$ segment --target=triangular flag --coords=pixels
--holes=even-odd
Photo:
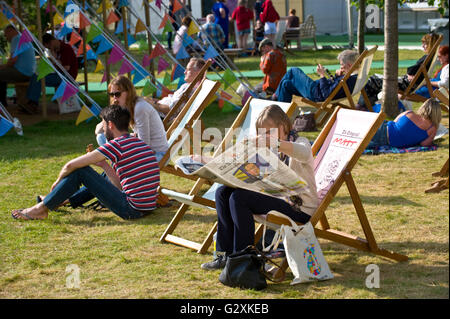
[[[147,54],[145,54],[142,61],[142,65],[145,67],[148,67],[150,64],[151,59],[149,55]]]
[[[40,0],[40,5],[41,9],[42,7],[47,1],[48,0]]]
[[[56,12],[53,18],[53,25],[59,25],[63,22],[64,22],[63,18],[60,16],[58,12]]]
[[[107,39],[102,36],[104,35],[100,35],[101,39],[101,41],[97,49],[96,54],[99,55],[107,51],[112,48],[113,48],[113,46]]]
[[[237,80],[235,76],[231,70],[230,69],[226,69],[223,75],[223,78],[225,89],[232,84]]]
[[[80,11],[79,18],[80,18],[79,27],[81,29],[83,29],[88,26],[92,24],[91,23],[87,17],[82,13]]]
[[[158,43],[157,43],[154,48],[153,48],[149,58],[150,60],[154,58],[162,55],[166,53],[166,50]]]
[[[37,68],[37,73],[38,75],[37,80],[39,80],[43,78],[47,75],[53,72],[54,72],[53,67],[49,65],[45,59],[41,58],[38,63]]]
[[[181,65],[177,64],[175,65],[174,66],[172,70],[171,79],[171,81],[177,80],[175,79],[182,77],[184,74],[185,70]]]
[[[156,91],[155,87],[153,86],[149,80],[147,80],[143,88],[142,92],[142,96],[146,96],[151,95]]]
[[[114,64],[122,59],[124,55],[124,52],[116,45],[114,45],[110,54],[107,64]]]
[[[33,49],[33,47],[31,43],[29,42],[22,44],[20,48],[16,48],[12,56],[14,58],[23,52],[24,52],[31,49],[32,51]]]
[[[181,46],[179,50],[176,55],[176,58],[177,60],[182,59],[190,58],[190,56],[188,52],[186,51],[185,47]]]
[[[22,33],[20,37],[18,45],[17,44],[17,49],[18,49],[25,43],[27,43],[32,42],[32,38],[27,29],[25,29]]]
[[[118,73],[118,75],[126,74],[127,73],[128,73],[135,69],[134,68],[132,64],[126,60],[124,60]]]
[[[94,73],[98,72],[104,69],[103,65],[100,59],[99,58],[97,62],[96,69],[95,68]]]
[[[118,34],[123,32],[123,20],[120,20],[117,25],[117,27],[115,31],[115,34]],[[126,28],[127,26],[127,31],[130,27],[130,26],[127,22]]]
[[[73,46],[81,40],[82,40],[81,36],[76,32],[72,32],[71,35],[69,43],[72,47]]]
[[[64,91],[66,87],[66,82],[62,81],[55,92],[54,97],[53,95],[52,101],[53,101],[57,99],[62,97],[64,93]]]
[[[58,35],[58,38],[61,39],[65,38],[66,36],[67,35],[71,33],[73,31],[72,28],[67,27],[67,26],[68,25],[64,24],[61,30]]]
[[[162,57],[160,57],[158,63],[158,74],[160,74],[163,70],[168,69],[166,68],[170,66],[170,64]]]
[[[230,100],[234,97],[225,91],[223,89],[220,93],[220,97],[222,97],[224,99],[229,101]]]
[[[162,0],[156,0],[155,3],[155,4],[161,11],[161,8]]]
[[[185,47],[191,45],[191,44],[195,42],[194,41],[189,35],[186,34],[188,33],[184,33],[183,36],[183,46]]]
[[[162,83],[164,86],[168,86],[171,82],[171,77],[169,73],[167,72],[166,72],[164,77]]]
[[[120,20],[120,19],[114,11],[111,11],[109,15],[108,16],[106,23],[106,25],[109,25],[116,22]]]
[[[2,136],[6,134],[10,129],[14,127],[14,124],[5,118],[1,116],[0,117],[0,136]]]
[[[168,20],[169,16],[167,13],[166,13],[163,18],[158,28],[158,29],[162,29],[166,24]]]
[[[113,6],[112,2],[110,1],[106,1],[106,10],[108,10],[112,8]],[[96,12],[97,13],[101,14],[103,11],[103,0]]]
[[[101,82],[102,83],[107,81],[107,72],[104,72]]]
[[[91,25],[89,29],[89,31],[86,38],[86,41],[89,42],[96,38],[98,35],[102,34],[102,30],[100,29],[95,25]]]
[[[69,83],[67,83],[67,84],[64,91],[63,95],[60,101],[60,103],[63,103],[69,98],[78,92],[78,88],[75,87]]]
[[[172,93],[172,91],[167,88],[168,87],[163,86],[161,92],[160,99],[161,99],[168,96],[168,95]]]
[[[209,46],[203,58],[204,60],[213,59],[215,57],[219,55],[215,48],[214,49],[213,45],[209,45]]]
[[[185,77],[183,73],[183,76],[180,77],[178,82],[177,89],[178,90],[185,82]]]
[[[124,6],[128,6],[128,0],[120,0],[118,8],[120,9],[120,8]]]
[[[84,53],[84,47],[83,42],[82,40],[78,48],[77,57],[80,56],[82,56]],[[91,47],[88,45],[86,45],[86,54],[89,55],[89,52],[92,51]],[[95,54],[94,55],[95,57]]]
[[[10,23],[6,16],[1,12],[0,13],[0,28],[3,29],[8,25],[10,24]]]
[[[175,0],[173,3],[173,13],[174,13],[182,9],[183,7],[181,3],[177,0]]]
[[[138,18],[136,23],[134,35],[135,33],[135,37],[137,33],[147,30],[146,29],[146,28],[143,22]]]
[[[171,23],[167,22],[164,27],[163,32],[164,35],[167,32],[174,32],[174,29]]]
[[[136,39],[130,34],[128,34],[127,37],[128,46],[132,45],[132,44],[136,43]]]
[[[188,28],[187,34],[190,36],[193,34],[195,34],[199,32],[200,31],[196,24],[193,20],[192,20]]]
[[[76,121],[76,125],[77,125],[82,122],[95,115],[86,105],[83,105],[79,114]]]
[[[132,62],[133,66],[134,66],[134,70],[131,71],[132,74],[136,74],[135,75],[133,79],[133,84],[137,84],[137,83],[145,78],[150,75],[143,67],[136,62]]]

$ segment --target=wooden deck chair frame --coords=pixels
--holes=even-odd
[[[367,81],[374,54],[379,46],[376,45],[369,50],[364,50],[352,66],[345,76],[341,79],[339,83],[324,102],[314,102],[304,97],[299,97],[301,102],[317,108],[315,115],[315,119],[318,126],[322,126],[330,115],[332,114],[336,106],[342,106],[342,107],[355,109],[355,104],[353,98],[354,95],[361,93],[370,111],[371,109],[371,104],[365,91],[364,87]],[[348,78],[358,70],[358,78],[352,93],[347,84]],[[335,97],[342,88],[345,93],[345,98],[334,100]],[[345,100],[347,104],[343,103]]]
[[[382,123],[385,117],[384,113],[380,112],[372,126],[351,158],[328,191],[310,220],[311,223],[314,227],[316,236],[335,242],[343,244],[360,250],[369,252],[398,261],[406,261],[409,257],[393,252],[379,248],[374,236],[353,178],[351,172],[356,163],[378,128]],[[347,187],[362,228],[365,235],[365,239],[336,230],[331,229],[325,213],[329,205],[341,187],[344,182]],[[333,126],[336,121],[338,113],[341,108],[338,106],[314,143],[312,147],[313,154],[317,154],[324,143]],[[279,225],[283,224],[290,225],[289,220],[269,215],[266,221],[255,216],[256,222]],[[255,243],[261,238],[263,229],[262,224],[260,224],[255,233]],[[281,265],[284,271],[288,267],[286,259]],[[320,221],[321,228],[316,227]]]
[[[439,35],[439,36],[426,58],[421,65],[411,81],[405,91],[398,90],[401,95],[400,100],[408,100],[416,102],[423,102],[428,99],[414,92],[423,85],[426,85],[431,96],[433,96],[433,90],[430,79],[432,75],[432,69],[437,58],[439,46],[443,39],[443,35]],[[425,78],[422,81],[419,85],[415,85],[421,75]],[[429,67],[426,66],[429,65]]]
[[[186,201],[182,201],[181,205],[163,234],[160,239],[161,242],[168,242],[195,250],[199,253],[206,253],[213,240],[213,236],[217,228],[217,221],[213,226],[208,234],[202,243],[192,241],[173,235],[173,233],[190,206],[199,206],[205,208],[215,209],[215,202],[198,195],[203,185],[209,181],[201,178],[197,178],[196,182],[190,191],[186,196]],[[231,127],[227,132],[213,156],[215,156],[226,149],[233,141],[233,130],[241,127],[245,120],[250,109],[251,100],[257,100],[250,97],[234,121]],[[297,106],[294,102],[290,103],[286,112],[291,119],[297,110]],[[170,197],[175,193],[171,191],[163,189],[162,193]],[[264,103],[271,104],[277,104],[277,102],[268,101],[264,100]]]
[[[449,90],[446,88],[443,87],[435,90],[434,89],[433,96],[436,98],[440,101],[441,109],[446,112],[449,113]]]
[[[212,63],[212,61],[208,60],[204,66],[201,69],[198,74],[194,77],[193,81],[189,84],[187,88],[181,97],[169,111],[166,115],[163,120],[164,128],[167,130],[173,121],[171,120],[173,116],[179,112],[179,110],[182,106],[189,98],[196,85],[201,81]]]
[[[220,86],[220,82],[212,81],[204,78],[197,88],[190,96],[188,100],[167,130],[166,134],[168,141],[173,140],[169,143],[169,147],[159,164],[160,170],[177,176],[195,180],[198,180],[195,177],[184,174],[179,170],[175,170],[173,166],[169,163],[171,154],[175,151],[175,147],[179,147],[183,139],[192,138],[194,126],[196,124],[205,108],[211,103],[216,93]],[[195,110],[190,110],[192,106],[196,101],[197,97],[201,94],[204,83],[208,83],[211,88]],[[173,134],[177,134],[177,130],[183,121],[185,121],[183,128],[187,130],[188,134],[185,132],[175,137],[172,137]],[[187,113],[193,111],[193,113]]]

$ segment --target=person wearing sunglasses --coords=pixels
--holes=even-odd
[[[155,108],[142,98],[137,96],[135,87],[127,76],[120,75],[112,80],[108,87],[108,93],[110,105],[119,105],[125,107],[129,110],[131,115],[130,126],[136,136],[142,140],[152,148],[156,155],[158,162],[161,160],[168,148],[168,144],[164,127],[161,119]],[[97,125],[96,132],[98,144],[102,145],[106,140],[100,125]]]

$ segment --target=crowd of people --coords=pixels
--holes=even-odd
[[[127,76],[119,76],[110,81],[107,91],[110,106],[104,108],[100,114],[101,120],[94,131],[99,147],[66,163],[46,196],[40,196],[37,204],[29,208],[13,210],[12,218],[30,220],[47,218],[50,211],[65,204],[77,207],[96,197],[103,205],[123,219],[141,218],[157,208],[158,189],[160,181],[160,161],[169,149],[163,119],[186,92],[187,88],[203,68],[205,61],[200,58],[190,58],[186,65],[184,83],[173,93],[161,99],[139,97],[133,84]],[[291,121],[279,106],[273,104],[263,109],[256,122],[256,129],[265,129],[267,133],[254,138],[270,146],[276,137],[279,157],[283,161],[308,183],[311,192],[292,197],[292,203],[258,193],[224,186],[217,189],[215,198],[218,221],[216,249],[219,253],[213,261],[201,265],[205,269],[219,269],[224,267],[227,256],[243,249],[254,242],[254,214],[264,214],[274,209],[301,223],[307,223],[319,204],[316,189],[312,151],[310,142],[293,131]],[[259,91],[269,100],[291,103],[294,95],[304,97],[315,102],[326,100],[358,59],[358,53],[353,50],[344,50],[337,57],[341,67],[330,77],[325,67],[318,63],[316,71],[320,79],[314,80],[299,67],[287,68],[286,58],[281,49],[275,44],[276,23],[280,18],[271,1],[256,1],[253,10],[248,8],[245,0],[239,0],[231,11],[225,0],[217,0],[201,31],[210,36],[219,48],[227,48],[229,44],[229,22],[235,20],[237,27],[236,37],[239,48],[245,48],[253,20],[261,54],[260,68],[264,75]],[[440,103],[431,98],[427,89],[418,89],[418,93],[428,98],[417,111],[407,110],[392,121],[385,121],[378,130],[369,144],[370,148],[386,145],[397,147],[407,147],[416,145],[427,146],[432,144],[442,117]],[[27,93],[28,102],[24,107],[25,111],[36,112],[41,90],[35,71],[35,53],[25,50],[0,67],[0,102],[6,105],[6,87],[9,82],[29,81],[30,85]],[[76,80],[78,72],[78,64],[72,48],[63,41],[46,34],[43,40],[43,44],[71,77]],[[427,34],[422,39],[424,54],[399,80],[399,87],[402,91],[408,86],[429,54],[437,39],[435,34]],[[430,82],[433,88],[449,88],[448,45],[442,45],[438,51],[438,59],[441,65]],[[168,35],[168,45],[176,55],[188,30],[192,18],[187,15],[181,18],[181,23],[172,42],[172,34]],[[382,81],[374,74],[364,86],[371,103],[375,103],[382,88]],[[13,52],[18,45],[18,33],[12,26],[6,26],[5,34]],[[56,72],[45,76],[46,85],[56,87],[62,82]],[[352,73],[347,79],[348,90],[352,91],[358,76]],[[291,27],[298,26],[299,21],[292,9],[288,22]],[[358,109],[365,109],[364,98],[358,101]],[[98,174],[90,165],[100,167],[105,173]],[[346,96],[342,88],[334,97],[339,98]],[[277,137],[270,134],[277,129]]]

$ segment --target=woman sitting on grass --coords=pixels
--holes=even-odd
[[[313,157],[310,142],[305,138],[299,137],[291,131],[292,125],[289,118],[278,105],[270,105],[262,111],[257,120],[256,125],[257,131],[264,128],[266,133],[258,136],[257,141],[264,145],[273,145],[278,142],[279,157],[283,161],[301,177],[305,180],[308,185],[309,189],[289,198],[289,202],[282,199],[243,189],[220,186],[215,193],[216,208],[218,217],[217,238],[216,244],[217,258],[210,262],[202,264],[201,268],[210,270],[223,268],[226,263],[227,256],[254,244],[254,233],[255,229],[254,214],[266,214],[273,209],[288,216],[298,222],[307,223],[319,204],[317,193],[313,165]],[[271,129],[279,130],[277,136],[270,136]]]
[[[429,99],[418,109],[417,114],[410,110],[402,113],[393,121],[384,121],[381,126],[375,134],[368,146],[369,149],[373,149],[378,147],[387,145],[400,148],[404,148],[418,145],[425,146],[429,146],[432,144],[441,120],[441,108],[439,102],[434,99]]]

